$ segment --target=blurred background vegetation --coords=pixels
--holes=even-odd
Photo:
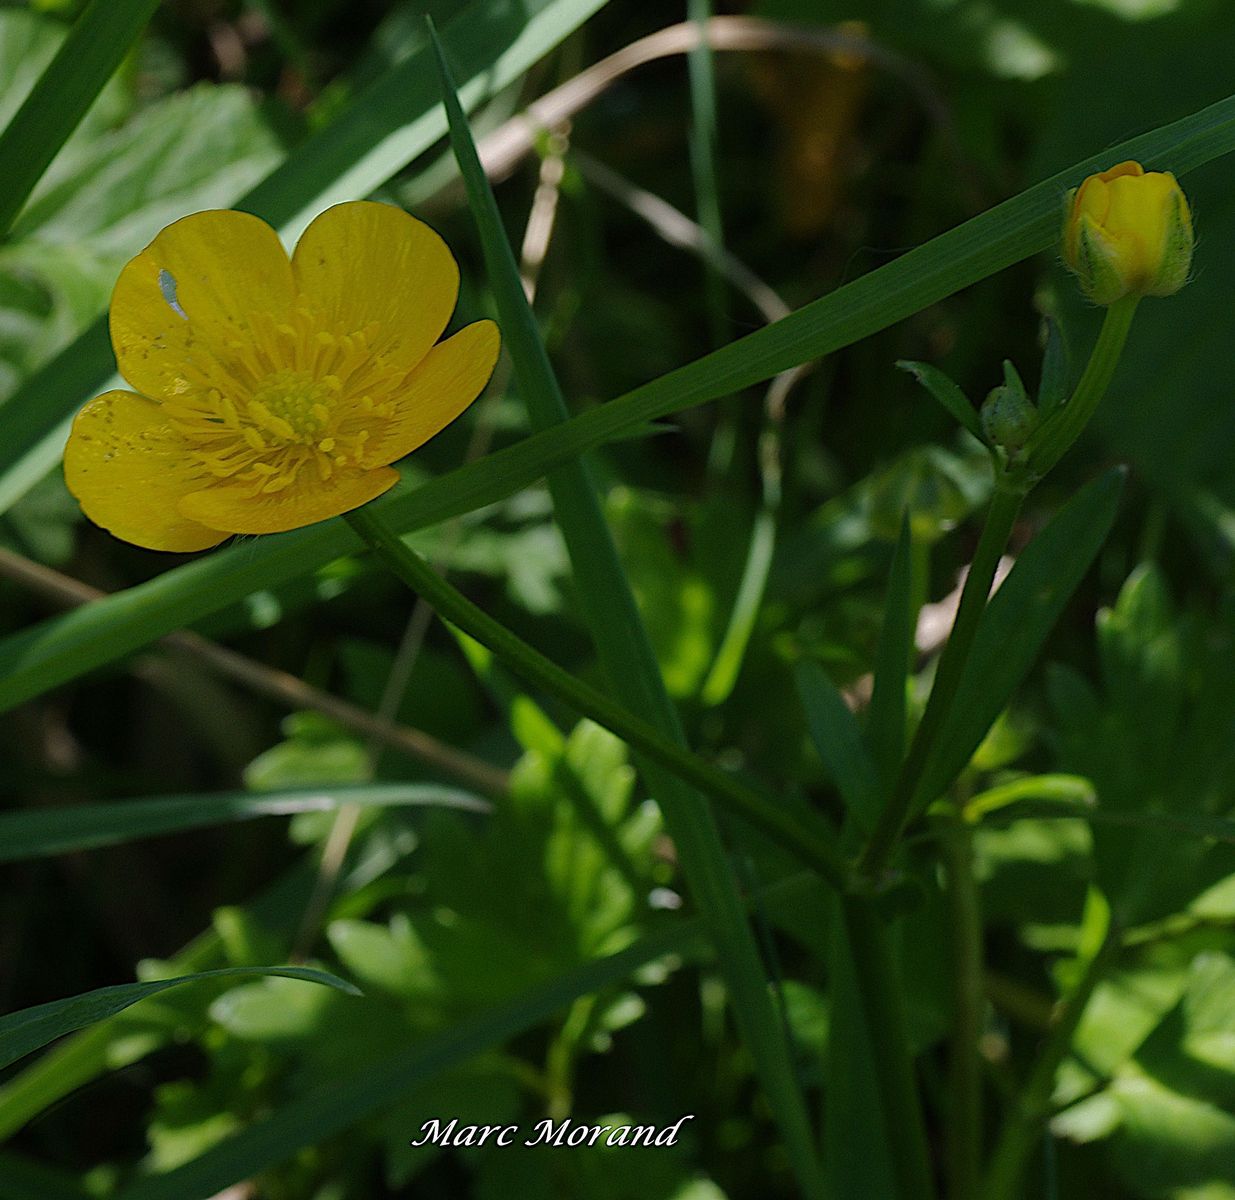
[[[409,611],[407,595],[368,561],[344,559],[295,586],[255,593],[197,630],[267,669],[256,690],[222,674],[200,646],[155,648],[24,705],[0,725],[0,790],[8,807],[57,806],[131,796],[415,779],[503,796],[488,813],[411,809],[362,816],[324,915],[311,883],[332,819],[317,815],[196,832],[6,868],[0,900],[0,1011],[129,979],[142,959],[206,966],[309,959],[359,983],[370,996],[361,1019],[351,998],[279,978],[162,997],[108,1023],[68,1061],[42,1060],[0,1082],[0,1197],[111,1195],[138,1170],[169,1171],[305,1092],[659,928],[682,903],[673,850],[616,740],[527,695],[482,656]],[[779,49],[716,50],[714,113],[680,53],[624,72],[497,176],[497,196],[573,409],[608,399],[828,291],[1090,153],[1222,98],[1231,90],[1235,13],[1224,0],[765,0],[715,5],[715,16],[764,18]],[[974,545],[966,519],[987,497],[986,456],[893,365],[902,357],[938,363],[976,397],[998,382],[1003,357],[1035,375],[1042,313],[1057,314],[1078,358],[1097,328],[1058,263],[1044,256],[1004,272],[826,360],[774,391],[687,412],[670,428],[602,455],[609,514],[693,746],[786,789],[832,801],[790,680],[790,663],[810,656],[861,704],[902,509],[929,553],[929,601],[947,598]],[[1186,179],[1200,235],[1195,281],[1174,301],[1146,304],[1114,389],[1089,435],[1024,513],[1017,545],[1104,462],[1132,468],[1118,525],[1031,679],[962,780],[968,793],[1047,771],[1085,777],[1106,806],[1230,813],[1235,726],[1230,586],[1235,527],[1230,281],[1235,271],[1235,165],[1227,158]],[[1086,883],[1137,890],[1137,935],[1085,1018],[1032,1195],[1235,1198],[1235,863],[1229,846],[1060,820],[1024,819],[983,826],[976,838],[988,959],[987,1086],[992,1107],[1016,1089],[1050,1012],[1058,967],[1084,936]],[[794,1185],[708,960],[687,945],[262,1172],[240,1195],[285,1200],[425,1196],[703,1199],[790,1196]],[[170,0],[57,161],[0,250],[0,401],[103,310],[120,266],[172,218],[233,202],[421,42],[426,9],[443,25],[465,5],[358,0]],[[543,488],[415,539],[488,609],[582,676],[602,682],[576,611],[567,558]],[[23,629],[55,609],[49,585],[14,573],[13,554],[108,592],[146,580],[178,560],[125,546],[84,521],[54,470],[0,517],[0,628]],[[530,1124],[545,1115],[668,1121],[698,1114],[676,1151],[411,1150],[407,1141],[429,1117]],[[822,896],[768,897],[758,915],[808,1088],[816,1095],[828,1025]],[[473,118],[481,145],[524,105],[687,14],[680,6],[614,0]],[[912,1023],[935,1135],[950,1010],[946,914],[938,878],[926,870],[905,905]],[[444,141],[377,192],[439,228],[464,267],[460,321],[490,310],[474,231]],[[49,0],[0,6],[0,125],[15,111],[80,6]],[[485,400],[414,460],[429,475],[524,434],[522,408],[501,376]],[[737,858],[766,880],[791,866],[758,838],[733,829]],[[765,593],[729,628],[744,569],[770,553]],[[434,739],[428,759],[404,741],[357,727],[357,709]],[[729,259],[710,268],[691,246],[697,219],[722,236]],[[318,689],[273,699],[270,669]],[[351,723],[315,710],[322,691],[351,704]],[[715,188],[698,152],[715,123]]]

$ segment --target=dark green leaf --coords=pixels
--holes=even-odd
[[[1114,521],[1124,476],[1123,470],[1115,467],[1084,487],[1028,546],[985,610],[957,694],[925,765],[914,796],[917,810],[940,795],[963,769],[1032,666],[1040,648],[1101,547]]]

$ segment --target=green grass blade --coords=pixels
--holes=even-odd
[[[773,999],[756,940],[743,907],[738,882],[725,853],[715,817],[703,797],[661,766],[644,758],[639,768],[661,808],[675,843],[692,898],[706,916],[730,994],[738,1024],[783,1137],[798,1184],[806,1195],[820,1196],[821,1177],[812,1130],[781,1018]],[[669,698],[586,462],[576,461],[549,474],[549,484],[557,520],[566,542],[584,613],[605,672],[620,702],[684,746],[684,737],[678,713]],[[441,45],[434,39],[452,143],[468,191],[518,388],[535,429],[552,432],[568,418],[567,409],[525,294],[488,180],[483,171]]]
[[[756,515],[745,564],[728,623],[712,665],[700,691],[700,702],[711,708],[724,702],[736,684],[760,611],[773,561],[777,535],[775,510],[765,504]]]
[[[133,45],[157,7],[159,0],[92,0],[70,30],[53,59],[0,137],[0,238],[4,237],[42,176]]]
[[[961,771],[1032,666],[1041,647],[1101,547],[1114,521],[1125,472],[1115,467],[1083,487],[1028,546],[986,608],[954,700],[920,775],[911,811],[916,812],[943,793]]]
[[[872,691],[865,730],[866,743],[883,783],[891,789],[904,754],[906,731],[906,691],[915,649],[915,638],[925,565],[918,566],[910,519],[907,513],[903,519],[892,563],[884,612],[884,621],[876,651]]]
[[[1053,243],[1055,200],[1066,183],[1113,159],[1134,156],[1183,171],[1235,150],[1235,97],[1079,164],[774,324],[630,393],[381,505],[384,518],[403,533],[423,528],[498,501],[542,477],[551,468],[630,433],[647,422],[717,398],[893,324],[903,316]],[[340,521],[222,551],[146,584],[0,641],[0,711],[123,656],[171,630],[215,612],[257,589],[279,586],[359,547],[358,541]],[[74,403],[33,383],[22,392],[35,407],[63,402],[53,417],[58,420]],[[0,494],[6,452],[31,430],[19,418],[15,434],[4,406],[5,438],[0,444]],[[52,367],[66,370],[64,355]],[[879,307],[886,289],[888,309]]]
[[[0,862],[12,862],[119,844],[144,838],[263,817],[336,810],[344,806],[381,807],[435,806],[487,813],[490,805],[468,793],[435,785],[398,785],[394,784],[264,793],[242,792],[164,797],[110,803],[34,809],[0,814]]]
[[[179,1168],[137,1182],[119,1192],[115,1200],[209,1200],[223,1190],[293,1156],[300,1149],[329,1139],[402,1100],[410,1091],[444,1071],[537,1026],[568,1007],[576,999],[626,980],[641,966],[660,957],[689,949],[699,933],[697,922],[681,922],[673,928],[645,938],[617,954],[590,962],[543,984],[508,1003],[423,1039],[412,1047],[391,1053],[387,1058],[292,1101]]]
[[[265,180],[235,202],[235,207],[260,215],[288,237],[296,236],[316,212],[336,202],[368,195],[446,133],[428,47],[423,47],[372,84],[330,124],[311,137]],[[106,389],[116,370],[104,317],[29,380],[1,408],[6,436],[0,444],[0,511],[4,511],[59,461],[72,412],[91,396]],[[607,0],[541,0],[532,16],[525,15],[531,4],[511,5],[501,0],[477,0],[447,25],[443,34],[453,59],[467,79],[463,94],[473,104],[510,83],[597,11]]]
[[[826,1144],[837,1157],[832,1163],[834,1197],[880,1196],[893,1200],[932,1200],[935,1194],[907,1027],[903,982],[893,958],[887,921],[868,897],[849,896],[837,898],[830,962],[835,1020],[829,1034],[829,1055],[826,1063],[831,1131],[825,1130]],[[844,1075],[851,1070],[869,1077],[858,1081]],[[885,1179],[882,1188],[876,1185],[877,1176]],[[887,1176],[893,1181],[893,1190],[887,1190]]]
[[[60,1037],[106,1019],[147,998],[174,987],[207,979],[274,975],[325,985],[353,995],[360,995],[356,988],[328,972],[303,967],[281,966],[265,968],[229,968],[162,980],[112,986],[8,1014],[0,1018],[0,1070]]]
[[[716,151],[718,131],[714,56],[710,44],[701,36],[697,44],[691,47],[687,55],[691,105],[691,118],[688,129],[690,158],[698,221],[716,252],[724,247],[723,215],[720,201]],[[714,343],[719,344],[724,341],[726,327],[725,310],[725,284],[712,253],[703,256],[708,313]],[[696,25],[702,35],[713,13],[712,0],[688,0],[687,9],[688,19]]]
[[[880,790],[879,775],[865,745],[857,719],[832,681],[818,663],[803,659],[795,668],[795,678],[811,739],[826,769],[839,790],[852,819],[861,830],[869,833],[877,816]]]

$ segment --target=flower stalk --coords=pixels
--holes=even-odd
[[[721,801],[795,855],[840,891],[849,888],[851,871],[830,829],[818,818],[808,822],[793,816],[785,806],[677,745],[652,726],[565,671],[484,612],[435,571],[421,556],[405,544],[370,506],[345,514],[348,522],[365,543],[373,549],[398,578],[426,600],[440,616],[485,647],[521,678],[555,696],[580,714],[600,724],[652,760]]]

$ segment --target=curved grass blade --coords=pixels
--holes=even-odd
[[[1029,671],[1046,638],[1101,547],[1114,521],[1125,472],[1115,467],[1085,486],[1028,546],[986,608],[953,703],[920,775],[911,810],[915,814],[944,792],[961,771]]]
[[[466,792],[433,785],[400,785],[396,784],[263,793],[243,792],[163,797],[101,804],[35,809],[0,814],[0,862],[13,862],[125,843],[133,840],[268,816],[284,816],[307,812],[332,811],[347,805],[383,808],[421,806],[444,807],[482,813],[490,811],[490,804]]]
[[[774,507],[765,503],[756,514],[746,559],[728,623],[713,662],[699,694],[700,701],[706,706],[713,707],[723,703],[736,685],[751,637],[756,627],[774,557],[777,535],[777,521]]]
[[[367,88],[333,122],[311,137],[261,183],[236,201],[234,206],[262,217],[292,239],[317,211],[339,201],[368,195],[446,133],[427,47],[422,47]],[[62,452],[70,417],[83,401],[106,388],[116,372],[104,316],[29,380],[0,408],[6,434],[0,445],[0,511],[5,511],[56,464]],[[543,0],[529,17],[530,4],[512,5],[500,0],[476,0],[447,25],[443,34],[455,62],[468,80],[463,93],[474,104],[513,81],[602,7],[607,0]],[[119,0],[96,0],[96,7],[104,7]]]
[[[619,953],[590,963],[550,980],[510,1002],[427,1037],[410,1048],[391,1053],[386,1060],[329,1083],[266,1116],[187,1163],[164,1174],[146,1178],[120,1191],[114,1200],[209,1200],[225,1189],[293,1156],[301,1148],[327,1140],[399,1101],[418,1085],[486,1050],[499,1045],[545,1021],[581,997],[628,979],[640,966],[670,953],[683,953],[699,938],[699,923],[692,920],[643,939]]]
[[[820,1196],[822,1179],[805,1101],[754,934],[743,907],[738,882],[726,854],[715,815],[701,795],[662,765],[644,757],[638,766],[662,810],[692,896],[707,919],[739,1027],[784,1140],[798,1184],[807,1196]],[[586,462],[577,460],[553,471],[548,478],[556,517],[568,547],[584,614],[604,670],[620,702],[631,712],[644,714],[678,746],[686,746],[679,715],[669,697]],[[518,386],[534,428],[551,432],[568,419],[568,412],[527,298],[489,183],[480,161],[440,43],[432,36],[453,148],[463,175]]]
[[[55,56],[0,136],[0,240],[5,236],[36,185],[140,35],[158,5],[159,0],[92,0],[71,28]]]
[[[168,979],[112,986],[8,1014],[0,1018],[0,1070],[60,1037],[110,1017],[143,1000],[166,990],[206,979],[263,976],[279,976],[324,985],[352,995],[362,994],[354,986],[327,972],[305,967],[281,966],[262,968],[227,968]]]

